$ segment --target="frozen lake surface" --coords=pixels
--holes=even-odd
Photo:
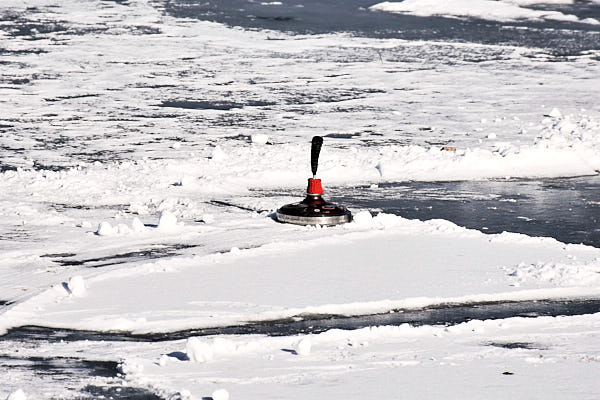
[[[600,178],[600,20],[599,1],[477,0],[378,2],[361,0],[223,1],[110,0],[4,0],[0,6],[0,332],[0,397],[15,400],[51,398],[198,399],[349,397],[482,398],[597,398],[600,278]],[[319,171],[328,197],[351,208],[357,220],[345,227],[311,228],[278,224],[271,218],[275,209],[303,196],[308,169],[308,143],[315,134],[325,138]]]

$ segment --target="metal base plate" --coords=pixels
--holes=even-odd
[[[276,213],[277,220],[284,223],[290,223],[300,225],[316,225],[331,226],[346,223],[351,221],[351,214],[348,210],[344,215],[324,216],[299,216],[284,214],[279,209]]]

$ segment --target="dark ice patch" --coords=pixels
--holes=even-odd
[[[93,385],[88,385],[83,390],[85,394],[90,396],[78,397],[78,399],[83,400],[94,399],[92,400],[101,399],[126,400],[162,400],[164,399],[152,393],[146,389],[120,386],[112,386],[108,387]]]
[[[44,254],[39,257],[43,258],[57,258],[72,257],[76,255],[76,253],[51,253],[47,254]]]
[[[113,204],[95,205],[75,204],[61,203],[55,202],[57,203],[46,203],[48,207],[53,209],[59,212],[63,212],[67,210],[113,210],[122,211],[128,209],[129,205],[127,204]]]
[[[21,37],[30,40],[36,40],[44,38],[44,35],[55,33],[65,32],[69,29],[67,25],[59,22],[48,20],[47,21],[41,20],[33,21],[19,15],[2,15],[0,19],[11,22],[4,25],[4,29],[7,34],[12,37]]]
[[[506,349],[515,349],[536,350],[545,350],[548,348],[540,344],[528,342],[490,342],[485,344],[494,347],[498,347]]]
[[[32,238],[32,232],[27,229],[21,225],[14,226],[8,231],[0,235],[0,240],[25,241],[25,240],[30,241]]]
[[[79,358],[55,356],[49,357],[42,357],[38,356],[30,357],[18,357],[6,355],[0,355],[0,367],[22,369],[29,369],[34,370],[37,374],[54,376],[58,375],[65,376],[80,376],[83,370],[87,376],[106,377],[116,377],[118,373],[118,363],[111,361],[103,361],[87,360]]]
[[[80,94],[82,95],[63,96],[59,96],[52,98],[46,98],[45,101],[50,102],[54,102],[67,100],[76,99],[95,97],[99,97],[101,95],[97,94]]]
[[[0,173],[2,173],[8,171],[16,171],[17,169],[17,167],[13,165],[11,165],[0,163]]]
[[[137,261],[142,260],[149,260],[179,255],[181,250],[203,246],[194,244],[175,244],[173,245],[159,245],[152,247],[128,252],[99,257],[79,259],[75,258],[75,254],[71,255],[69,254],[56,257],[50,257],[53,262],[62,266],[81,266],[97,268]]]
[[[148,26],[140,25],[138,26],[134,26],[128,27],[128,30],[131,34],[136,35],[153,35],[160,34],[163,32],[160,28]]]
[[[64,165],[45,164],[37,161],[34,161],[32,168],[36,171],[51,171],[56,172],[65,171],[71,168],[70,166]]]
[[[121,5],[128,5],[130,4],[129,0],[103,0],[104,3],[115,3]]]
[[[173,100],[169,101],[164,101],[158,106],[165,107],[169,107],[187,109],[213,110],[225,111],[235,109],[240,109],[246,107],[262,107],[275,105],[276,103],[264,101],[250,101],[244,102],[222,101],[200,101],[178,100]]]
[[[0,77],[0,83],[4,84],[13,85],[22,85],[27,84],[31,82],[31,80],[27,78],[22,78],[10,77],[6,76],[4,77]]]
[[[135,152],[135,149],[131,148],[116,149],[112,148],[112,149],[101,150],[83,151],[70,151],[66,154],[69,156],[73,156],[75,159],[91,163],[98,161],[103,162],[117,162],[130,159],[129,155]],[[57,148],[70,147],[65,143],[66,146],[57,146]],[[88,138],[90,142],[94,141],[94,138]]]
[[[279,90],[287,105],[309,105],[321,103],[335,103],[366,98],[374,94],[386,93],[385,90],[369,88],[346,88],[308,89],[301,93],[297,93],[290,95],[286,95],[283,91],[289,91],[289,87]]]
[[[323,136],[325,137],[337,139],[350,139],[352,138],[361,136],[361,133],[331,133]]]
[[[112,361],[90,360],[81,358],[60,356],[44,357],[37,356],[31,357],[19,357],[3,354],[0,358],[0,368],[11,370],[13,374],[21,371],[35,374],[36,377],[54,382],[58,385],[63,385],[70,381],[75,382],[88,381],[96,383],[85,386],[81,392],[73,388],[65,387],[70,393],[76,394],[76,398],[82,400],[93,400],[103,398],[119,400],[161,400],[161,398],[153,394],[146,389],[126,386],[120,376],[119,363]],[[98,386],[98,378],[109,378],[105,386]]]
[[[248,17],[249,19],[253,19],[262,20],[270,22],[289,22],[298,20],[299,19],[291,16],[277,16],[257,15],[258,16],[249,15]]]

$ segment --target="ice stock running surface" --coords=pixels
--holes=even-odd
[[[421,222],[387,214],[373,218],[360,208],[382,209],[365,203],[353,210],[358,219],[350,226],[323,229],[278,225],[269,216],[274,209],[301,196],[309,169],[309,140],[316,134],[326,138],[318,172],[326,187],[337,186],[348,197],[355,186],[374,187],[417,181],[509,180],[597,175],[600,166],[599,49],[598,2],[561,2],[535,6],[526,1],[498,2],[499,7],[521,13],[499,22],[498,14],[481,7],[478,15],[465,14],[464,2],[456,1],[434,16],[415,17],[416,1],[409,15],[368,9],[376,4],[364,1],[245,2],[10,0],[0,4],[0,328],[37,324],[60,328],[159,332],[319,313],[358,314],[452,302],[599,297],[599,249],[509,233],[488,235],[439,220]],[[39,398],[132,397],[150,393],[167,398],[231,398],[394,397],[399,389],[418,398],[528,397],[596,398],[598,359],[598,315],[471,322],[451,327],[388,327],[296,337],[229,336],[155,343],[0,341],[0,397]],[[572,204],[585,204],[592,216],[597,207],[594,198]]]

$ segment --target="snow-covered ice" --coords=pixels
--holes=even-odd
[[[559,11],[545,11],[528,8],[528,6],[539,4],[571,4],[572,2],[563,0],[535,1],[527,0],[523,1],[519,0],[450,0],[441,2],[434,0],[404,0],[400,2],[384,2],[371,6],[370,10],[402,13],[406,13],[419,16],[432,16],[465,17],[503,21],[512,21],[524,19],[541,20],[547,19],[551,20],[570,21],[599,25],[600,23],[597,19],[591,18],[579,19],[576,15],[565,14]]]

